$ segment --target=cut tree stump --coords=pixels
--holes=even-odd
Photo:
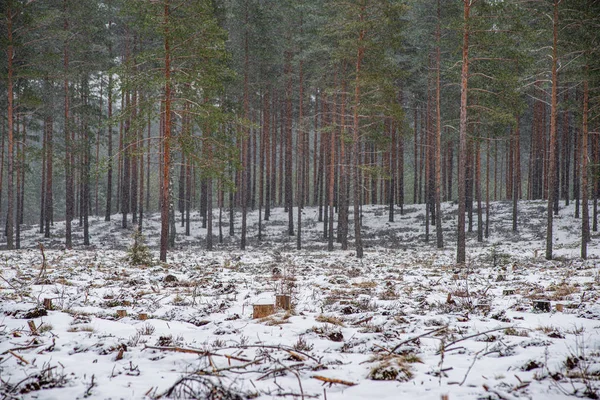
[[[535,311],[542,312],[550,312],[551,310],[551,305],[550,301],[544,300],[537,300],[533,301],[533,308]]]
[[[147,320],[148,318],[148,314],[146,313],[139,313],[138,315],[138,319],[141,320]]]
[[[33,335],[38,335],[38,331],[34,321],[32,320],[30,320],[27,322],[30,330]]]
[[[275,312],[275,305],[273,304],[254,304],[253,307],[253,318],[256,319],[267,317]]]
[[[117,316],[120,318],[126,317],[127,315],[127,311],[123,309],[119,309],[121,310],[117,310]]]
[[[278,295],[276,295],[276,299],[275,304],[276,308],[279,308],[288,311],[292,310],[291,309],[291,300],[290,295],[282,294]]]
[[[515,294],[515,290],[513,289],[504,289],[503,291],[503,295],[506,296],[514,295]]]
[[[48,298],[44,298],[43,303],[43,307],[47,310],[53,310],[52,299]]]
[[[564,309],[564,305],[559,303],[558,302],[555,306],[556,311],[561,312],[563,312]]]

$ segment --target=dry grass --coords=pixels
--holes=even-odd
[[[318,316],[314,319],[318,322],[327,323],[343,327],[345,326],[344,323],[341,318],[337,317],[329,316],[322,314]]]
[[[259,320],[260,323],[263,323],[268,326],[276,326],[290,323],[289,319],[292,315],[291,313],[287,312],[285,314],[279,313],[273,314]]]
[[[352,286],[362,289],[372,289],[377,287],[378,285],[376,282],[372,281],[363,281],[365,282],[352,283]]]
[[[67,332],[95,332],[95,330],[92,326],[88,325],[79,325],[75,326],[72,326],[67,329]]]
[[[396,380],[402,382],[407,382],[413,378],[413,375],[410,364],[423,362],[416,354],[399,355],[395,354],[383,353],[372,357],[369,361],[376,363],[370,370],[368,377],[373,380]]]

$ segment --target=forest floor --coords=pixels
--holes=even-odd
[[[120,229],[120,215],[105,223],[102,218],[91,219],[92,246],[82,247],[81,228],[75,223],[75,249],[62,249],[63,224],[55,223],[53,238],[43,239],[34,225],[23,231],[22,250],[0,252],[0,399],[139,399],[144,398],[257,399],[442,399],[541,399],[563,399],[569,396],[597,398],[600,392],[600,236],[594,231],[587,261],[579,260],[580,220],[573,218],[574,206],[562,207],[555,221],[555,261],[545,261],[545,202],[520,202],[520,232],[511,232],[510,202],[493,202],[489,238],[478,244],[475,232],[468,235],[467,262],[463,268],[454,265],[456,203],[443,203],[446,249],[436,250],[433,226],[429,243],[424,242],[424,207],[410,205],[390,224],[385,206],[364,206],[365,258],[356,260],[353,249],[328,252],[315,207],[304,209],[304,250],[295,250],[295,237],[286,236],[287,216],[279,207],[264,225],[264,241],[256,241],[257,211],[250,214],[248,250],[238,251],[239,236],[228,237],[228,226],[223,226],[225,241],[210,252],[204,250],[204,234],[197,214],[193,214],[191,237],[178,233],[176,249],[169,252],[169,263],[134,266],[126,259],[133,229]],[[279,310],[263,318],[253,318],[253,308],[268,309],[277,294],[290,295],[292,310]],[[144,226],[153,257],[157,258],[158,214]],[[44,299],[51,299],[52,307],[43,308]]]

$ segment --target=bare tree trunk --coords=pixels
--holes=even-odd
[[[418,189],[419,183],[418,178],[419,176],[417,172],[419,163],[418,162],[418,130],[417,126],[418,118],[418,107],[415,103],[414,114],[414,122],[413,120],[414,126],[414,157],[413,155],[414,162],[413,175],[414,173],[413,182],[413,203],[418,203]]]
[[[44,214],[45,220],[44,236],[48,238],[50,235],[50,227],[53,222],[53,120],[52,116],[47,116],[47,135],[46,158],[47,167],[46,168],[46,177],[45,198],[44,196],[45,204],[44,203],[45,210]]]
[[[167,251],[169,235],[169,209],[170,203],[169,199],[171,158],[170,151],[171,129],[172,129],[171,114],[172,89],[171,84],[171,49],[169,23],[170,1],[166,0],[164,4],[164,13],[163,17],[164,27],[164,37],[165,63],[164,76],[165,80],[164,95],[164,123],[163,142],[162,165],[162,185],[161,208],[161,227],[160,250],[160,261],[166,262],[167,258]]]
[[[555,175],[556,154],[555,153],[556,131],[557,109],[557,70],[558,58],[557,54],[558,36],[558,7],[560,0],[554,0],[553,25],[552,65],[552,82],[551,105],[550,135],[549,150],[550,154],[549,158],[548,179],[548,196],[547,219],[546,252],[546,259],[551,260],[553,257],[553,217],[554,197],[555,193],[554,189],[555,183],[554,179]]]
[[[588,166],[588,109],[589,95],[588,82],[587,75],[583,82],[584,98],[583,96],[582,134],[581,145],[582,149],[581,154],[581,165],[582,211],[582,226],[581,249],[581,258],[586,259],[587,257],[587,244],[590,240],[589,212],[588,203],[588,191],[589,193],[587,172]]]
[[[475,153],[475,187],[477,206],[477,238],[478,242],[483,242],[483,229],[482,204],[481,181],[481,161],[480,140],[477,140],[476,144]]]
[[[441,25],[441,11],[440,0],[437,0],[437,16],[436,39],[437,44],[436,53],[436,115],[435,160],[435,210],[436,218],[435,222],[436,226],[436,242],[437,248],[443,248],[442,216],[441,207],[441,192],[440,192],[442,184],[441,175],[441,104],[440,100],[441,92],[440,81],[441,59]]]
[[[3,192],[3,180],[4,172],[5,150],[5,140],[6,132],[4,122],[2,122],[4,121],[0,122],[0,126],[2,130],[1,144],[0,161],[0,199],[2,198]],[[0,217],[2,214],[2,201],[0,201]]]
[[[242,210],[241,233],[240,249],[244,250],[246,246],[247,230],[247,197],[248,183],[244,176],[248,168],[248,153],[247,149],[249,132],[247,128],[244,131],[244,136],[241,140],[242,164],[242,178],[240,182],[240,194]],[[248,120],[249,116],[249,81],[249,46],[248,31],[246,27],[244,34],[244,69],[243,106],[245,119]],[[248,5],[246,0],[245,5],[245,22],[247,27],[248,21]]]
[[[112,100],[113,92],[113,81],[112,74],[109,73],[108,82],[108,100],[108,106],[107,117],[108,131],[107,156],[108,160],[107,181],[106,198],[105,221],[110,221],[112,212],[113,170],[113,137],[112,114],[113,98]],[[113,54],[111,48],[109,45],[109,54]]]
[[[12,250],[14,247],[14,185],[13,179],[14,171],[14,120],[14,103],[13,105],[14,98],[13,77],[14,71],[13,60],[14,56],[13,35],[13,19],[15,15],[11,9],[9,4],[6,11],[7,33],[8,44],[7,49],[7,86],[8,106],[7,110],[8,132],[8,152],[7,156],[8,160],[7,177],[7,216],[6,227],[7,249]]]
[[[516,124],[514,134],[514,152],[515,154],[513,158],[513,180],[514,178],[513,186],[512,201],[513,205],[512,210],[512,228],[513,232],[517,232],[518,228],[518,202],[520,195],[521,182],[520,177],[520,168],[521,170],[520,161],[520,116],[516,114]]]
[[[47,161],[46,163],[48,140],[47,142],[48,130],[48,117],[44,117],[44,122],[41,141],[42,143],[42,158],[41,163],[42,169],[42,173],[40,189],[40,220],[39,233],[44,233],[45,210],[46,212],[45,205],[46,179]]]
[[[565,110],[563,114],[563,142],[562,146],[563,150],[562,154],[563,162],[563,167],[561,170],[562,192],[562,196],[565,202],[565,206],[569,205],[569,190],[570,154],[570,149],[571,145],[570,136],[569,115],[569,111]],[[569,101],[569,89],[565,90],[564,100],[567,105]]]
[[[208,177],[207,180],[206,196],[207,200],[207,225],[206,244],[208,252],[213,250],[213,181],[212,177]],[[210,141],[204,145],[206,145],[208,154],[207,155],[209,161],[209,165],[213,165],[213,145]],[[189,186],[188,189],[189,192]]]
[[[65,231],[65,246],[68,250],[72,248],[72,225],[74,202],[74,191],[72,165],[72,148],[70,126],[69,120],[70,116],[69,103],[69,82],[68,78],[69,70],[69,53],[68,42],[65,40],[63,51],[64,83],[64,123],[65,145],[65,190],[66,194],[65,205],[65,222],[66,226]],[[65,18],[63,27],[66,34],[68,33],[69,25],[68,20]],[[67,1],[63,0],[63,10],[66,16],[67,8]]]
[[[469,56],[469,36],[470,34],[469,23],[471,0],[463,0],[464,6],[464,22],[463,35],[462,58],[461,83],[460,119],[459,130],[459,157],[458,180],[458,217],[457,234],[458,238],[457,243],[457,263],[464,264],[466,260],[465,210],[466,200],[466,193],[465,180],[466,176],[467,140],[467,96],[468,78]]]
[[[264,95],[263,125],[263,135],[265,154],[265,176],[264,178],[265,182],[264,205],[265,209],[264,214],[264,220],[267,221],[270,219],[271,192],[271,173],[272,169],[271,154],[271,140],[270,117],[271,119],[270,110],[271,105],[269,97],[270,91],[270,86],[266,91]]]
[[[287,77],[286,102],[286,110],[285,147],[285,195],[286,207],[288,214],[288,235],[293,236],[294,234],[293,209],[293,190],[292,177],[293,173],[292,168],[293,163],[292,156],[292,80],[291,51],[288,51],[286,57],[286,73]]]
[[[298,125],[299,127],[297,131],[297,159],[300,166],[297,170],[297,208],[297,240],[296,247],[299,251],[302,246],[302,212],[304,200],[304,181],[306,178],[304,172],[304,165],[306,164],[304,152],[304,136],[306,133],[304,132],[303,109],[304,92],[303,71],[303,62],[302,59],[299,63],[299,100]],[[301,20],[301,34],[302,32],[302,18]]]
[[[486,239],[489,238],[490,214],[490,166],[491,168],[490,159],[490,139],[489,134],[485,144],[487,145],[486,152],[486,209],[485,226],[485,230],[484,235]],[[514,175],[516,176],[516,171]]]
[[[335,141],[337,128],[336,130],[335,116],[337,112],[337,94],[335,91],[332,96],[332,105],[330,121],[332,129],[330,130],[329,137],[330,141],[329,145],[329,172],[328,195],[329,216],[328,227],[328,232],[327,236],[328,240],[328,251],[332,251],[334,247],[334,200],[335,171],[336,157],[336,150]],[[337,69],[335,70],[334,86],[337,91]]]
[[[388,222],[394,222],[395,191],[396,176],[397,154],[397,145],[396,141],[395,128],[393,124],[388,117],[385,122],[385,133],[390,135],[391,141],[391,151],[389,154],[389,164],[388,166],[390,175],[388,195],[388,203],[389,209]]]
[[[355,85],[353,111],[353,157],[352,161],[353,179],[353,200],[354,216],[355,238],[356,258],[363,258],[363,249],[361,233],[360,199],[359,170],[359,142],[360,138],[359,131],[359,120],[361,65],[365,49],[364,44],[365,30],[361,29],[358,36],[358,43],[355,73]],[[365,6],[362,6],[359,17],[361,24],[364,19]]]

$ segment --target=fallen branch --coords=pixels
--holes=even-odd
[[[228,355],[224,355],[216,353],[212,353],[207,351],[187,348],[175,347],[170,347],[148,346],[146,345],[143,350],[148,349],[163,351],[167,351],[184,353],[195,354],[201,355],[209,357],[214,356],[218,356],[226,358],[229,360],[233,359],[234,360],[242,362],[246,362],[247,363],[252,361],[250,360],[239,357]]]
[[[396,345],[390,352],[390,354],[395,352],[397,349],[406,344],[412,342],[416,340],[438,332],[447,329],[447,326],[445,326],[440,328],[429,331],[417,336],[403,341]]]
[[[342,384],[348,386],[354,386],[358,384],[356,383],[339,379],[331,378],[326,377],[318,375],[314,375],[310,377],[321,381],[325,384],[330,384],[330,386],[334,384]]]
[[[0,354],[2,354],[3,355],[13,351],[19,351],[31,349],[36,348],[43,346],[44,346],[43,342],[42,344],[38,344],[21,347],[17,347],[7,350]]]
[[[448,348],[451,346],[462,341],[466,340],[483,335],[493,332],[507,329],[512,328],[516,328],[512,326],[508,327],[504,327],[492,329],[482,332],[470,335],[454,341],[445,346],[444,352],[445,351],[451,351],[456,349]],[[439,354],[439,350],[438,353],[436,354]]]
[[[8,350],[9,355],[10,354],[22,362],[26,364],[30,364],[29,362],[22,357],[10,350]]]
[[[369,316],[369,317],[363,319],[356,322],[351,325],[355,326],[360,325],[360,324],[368,322],[373,319],[373,316]]]
[[[239,346],[224,347],[220,349],[235,349],[250,348],[273,349],[287,352],[294,356],[294,352],[302,355],[320,364],[320,360],[313,356],[307,353],[293,348],[288,346],[278,345],[237,345]]]

